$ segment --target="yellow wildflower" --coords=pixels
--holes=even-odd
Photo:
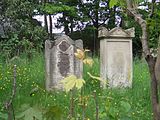
[[[84,52],[89,52],[91,50],[85,49]]]
[[[89,64],[88,65],[92,66],[94,62],[93,59],[89,58],[87,58],[83,60],[84,65],[85,64]]]
[[[77,58],[81,60],[83,60],[85,57],[85,52],[83,50],[77,49],[77,52],[73,54],[77,57],[75,58]]]
[[[79,59],[82,60],[85,58],[85,52],[89,52],[91,50],[85,49],[86,50],[77,49],[76,53],[73,54]]]

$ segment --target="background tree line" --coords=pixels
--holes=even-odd
[[[140,39],[141,33],[142,35],[141,29],[137,23],[129,16],[124,12],[122,12],[122,7],[118,7],[121,5],[115,0],[88,0],[84,2],[83,0],[2,0],[0,3],[0,28],[1,26],[0,35],[0,50],[4,56],[11,57],[18,55],[23,52],[30,54],[35,51],[43,49],[44,45],[44,41],[49,38],[53,40],[54,38],[53,29],[53,16],[59,13],[63,14],[58,18],[58,22],[56,23],[55,27],[59,28],[63,26],[64,28],[64,33],[69,36],[73,39],[82,39],[85,47],[91,49],[92,52],[98,53],[99,47],[98,33],[98,29],[101,25],[111,29],[117,26],[118,23],[120,27],[126,29],[132,27],[136,28],[136,36],[133,40],[133,51],[135,56],[141,56],[142,50]],[[150,33],[150,47],[156,48],[160,30],[159,29],[160,20],[159,17],[160,16],[159,12],[158,3],[155,7],[156,11],[156,15],[151,18],[147,18],[149,11],[151,8],[152,3],[148,2],[143,2],[143,0],[136,0],[144,3],[140,6],[148,6],[148,9],[138,9],[139,13],[143,14],[143,18],[147,19],[147,24],[149,25]],[[44,15],[44,20],[46,26],[42,27],[40,22],[33,18],[36,15]],[[116,16],[118,16],[121,18],[121,22],[119,23],[116,22]],[[46,18],[49,17],[49,19]]]
[[[10,58],[14,56],[18,55],[24,52],[29,54],[29,55],[35,51],[39,50],[43,50],[44,45],[44,41],[49,38],[53,40],[54,39],[53,28],[53,16],[61,12],[62,16],[58,18],[58,21],[56,25],[57,28],[64,27],[64,33],[68,35],[73,39],[82,39],[84,42],[84,46],[92,50],[92,52],[98,52],[99,46],[98,33],[98,29],[101,25],[111,29],[117,26],[115,17],[120,16],[122,20],[120,24],[121,27],[126,28],[132,27],[133,24],[135,24],[136,31],[136,36],[133,41],[134,45],[134,53],[139,54],[141,50],[141,46],[139,41],[139,37],[141,33],[140,28],[136,25],[133,20],[130,19],[125,13],[121,12],[120,8],[116,5],[112,6],[113,3],[110,2],[110,0],[91,0],[85,2],[81,0],[2,0],[0,3],[0,50],[3,56],[6,56]],[[45,27],[42,27],[40,22],[33,18],[36,15],[44,15]],[[141,11],[145,13],[144,9]],[[46,18],[49,17],[49,20]],[[154,23],[149,23],[152,24]]]

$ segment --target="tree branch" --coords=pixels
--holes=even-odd
[[[150,19],[153,15],[154,13],[154,5],[156,0],[152,0],[151,11],[151,13],[149,15]]]
[[[136,8],[132,5],[131,0],[126,0],[127,4],[127,11],[128,15],[133,16],[136,22],[141,26],[142,32],[142,39],[141,37],[142,46],[146,61],[147,61],[149,69],[151,80],[151,95],[152,103],[153,115],[153,119],[156,120],[160,120],[160,115],[159,102],[158,97],[159,99],[158,92],[158,83],[155,70],[155,63],[156,65],[154,57],[151,55],[147,41],[148,41],[148,37],[147,26],[146,22],[143,18],[142,20],[142,16],[137,13]],[[160,62],[158,63],[160,66]],[[158,59],[160,60],[160,58]]]
[[[14,113],[13,109],[13,105],[12,105],[14,97],[15,97],[16,91],[16,65],[14,65],[14,74],[13,72],[14,76],[12,86],[12,93],[10,99],[5,103],[5,107],[8,112],[8,120],[12,120],[12,118],[11,109]]]
[[[96,90],[95,92],[94,90],[93,95],[96,107],[96,120],[99,120],[99,107],[97,98],[96,94]]]
[[[141,15],[137,13],[136,8],[133,7],[132,4],[131,0],[126,0],[127,4],[127,12],[129,15],[134,17],[135,21],[141,26],[142,30],[142,39],[141,37],[142,46],[145,57],[149,56],[150,54],[150,50],[149,49],[147,40],[148,40],[147,30],[147,26],[146,22],[142,17]]]
[[[155,65],[155,75],[158,82],[158,85],[160,85],[160,73],[159,75],[160,69],[160,47],[159,45],[158,50],[157,57]],[[160,35],[159,37],[159,43],[160,41]]]

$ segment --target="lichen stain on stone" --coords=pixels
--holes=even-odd
[[[58,64],[59,71],[62,76],[66,77],[67,75],[68,72],[69,74],[70,64],[69,58],[68,54],[60,52],[60,56]]]

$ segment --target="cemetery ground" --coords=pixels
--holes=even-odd
[[[94,63],[92,67],[85,65],[84,70],[83,77],[86,82],[81,91],[75,90],[73,97],[74,112],[73,110],[74,119],[69,116],[70,112],[71,98],[71,92],[68,93],[59,91],[47,92],[45,89],[45,66],[44,55],[36,53],[31,61],[26,59],[25,55],[19,58],[15,58],[11,60],[7,63],[0,59],[0,120],[7,120],[7,112],[4,107],[5,102],[10,99],[12,87],[13,75],[13,65],[16,64],[17,65],[16,76],[17,83],[16,84],[16,95],[13,101],[13,105],[14,115],[16,120],[40,120],[44,119],[49,120],[65,120],[69,119],[76,120],[96,120],[96,115],[98,114],[100,120],[151,120],[152,118],[151,106],[150,95],[150,79],[147,67],[147,65],[144,60],[135,59],[133,65],[133,83],[132,88],[120,89],[111,89],[107,88],[103,90],[103,89],[98,86],[100,85],[99,81],[93,79],[88,76],[87,72],[90,72],[92,75],[99,76],[99,59],[94,57]],[[98,113],[95,113],[97,109]]]

